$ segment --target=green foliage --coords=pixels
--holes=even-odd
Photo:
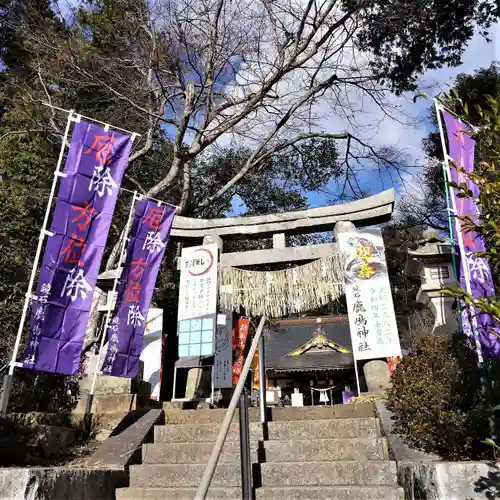
[[[447,233],[448,229],[448,216],[444,194],[444,179],[442,165],[444,154],[440,136],[437,126],[437,118],[433,105],[429,114],[429,120],[434,124],[435,128],[423,141],[423,149],[428,157],[423,166],[423,173],[421,177],[422,195],[415,200],[408,196],[399,201],[398,207],[401,214],[401,224],[412,228],[416,224],[422,224]],[[477,105],[481,108],[488,107],[487,96],[492,96],[496,99],[500,99],[500,67],[495,62],[488,67],[479,69],[472,74],[458,74],[452,87],[453,93],[442,96],[442,101],[448,108],[479,128],[486,124],[477,111]],[[478,142],[476,148],[478,163],[484,159],[483,146],[480,136],[475,138]],[[463,116],[465,104],[468,110],[467,117]]]
[[[9,402],[9,411],[16,412],[44,412],[57,413],[60,415],[69,415],[76,405],[79,397],[79,387],[76,377],[60,375],[56,375],[48,373],[38,373],[27,370],[18,370],[15,375],[14,382]]]
[[[416,77],[428,70],[447,66],[459,66],[466,43],[472,38],[477,28],[488,40],[488,30],[500,15],[498,7],[488,0],[454,0],[450,1],[422,0],[417,1],[407,0],[380,1],[376,0],[367,0],[363,2],[356,0],[344,0],[344,4],[348,9],[362,5],[359,24],[362,28],[358,36],[358,43],[362,49],[374,53],[370,65],[381,80],[388,83],[397,92],[415,89]]]
[[[2,277],[0,284],[0,324],[3,333],[0,337],[0,359],[6,359],[13,346],[13,333],[17,331],[17,326],[35,251],[52,178],[55,151],[43,136],[18,135],[0,142],[0,174],[3,179],[0,183],[0,205],[2,209],[2,216],[0,220],[0,270]]]
[[[500,173],[500,147],[498,139],[500,138],[500,100],[496,99],[491,96],[485,96],[486,104],[484,108],[477,104],[474,109],[461,99],[456,91],[451,94],[444,97],[448,100],[453,100],[461,106],[464,121],[471,123],[472,118],[471,114],[479,116],[482,122],[482,126],[471,133],[481,147],[478,153],[479,159],[473,172],[467,173],[458,165],[454,165],[463,175],[477,187],[478,195],[469,188],[466,183],[450,184],[459,192],[458,197],[472,200],[479,206],[480,210],[477,220],[469,216],[461,217],[462,225],[466,231],[473,231],[482,237],[486,245],[486,251],[476,253],[481,257],[487,258],[494,275],[498,277],[500,273]],[[498,296],[486,297],[474,297],[459,288],[451,288],[446,293],[463,297],[467,303],[494,317],[500,325],[500,300]]]
[[[466,459],[493,459],[492,449],[480,441],[488,438],[489,430],[488,419],[489,413],[483,410],[484,406],[481,391],[481,384],[476,355],[467,338],[461,337],[447,337],[425,336],[416,343],[417,354],[403,358],[392,378],[393,387],[388,391],[388,407],[394,414],[394,432],[400,434],[408,445],[426,452],[438,454],[445,459],[453,460]],[[489,370],[493,380],[499,380],[500,372],[500,360],[489,360]],[[494,398],[500,397],[500,389],[496,382],[492,388]]]
[[[389,405],[396,415],[396,431],[402,434],[410,445],[428,451],[432,451],[450,459],[469,458],[473,459],[494,457],[497,446],[488,436],[491,428],[488,421],[490,401],[486,401],[480,390],[480,375],[476,367],[477,355],[467,339],[454,337],[453,339],[423,339],[418,355],[406,358],[396,371],[389,395]],[[476,128],[471,133],[477,144],[474,171],[468,174],[457,166],[464,176],[477,186],[479,194],[473,193],[465,183],[451,185],[459,191],[459,197],[472,199],[481,209],[477,220],[470,217],[461,217],[464,229],[476,232],[484,239],[487,249],[478,255],[488,258],[494,276],[500,276],[500,178],[498,167],[500,156],[500,70],[495,64],[489,68],[480,70],[474,75],[459,75],[452,90],[441,97],[442,102],[465,122],[473,124]],[[482,312],[488,313],[500,323],[500,302],[498,296],[484,297],[474,297],[458,287],[447,289],[445,293],[462,299]],[[486,360],[492,401],[499,401],[499,360]],[[443,158],[439,136],[432,133],[425,143],[427,153],[439,159]],[[439,190],[428,189],[431,200],[427,207],[439,202]],[[428,166],[437,181],[440,176],[441,164]]]

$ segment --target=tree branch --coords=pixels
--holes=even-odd
[[[5,133],[0,136],[0,141],[1,141],[11,135],[17,135],[33,133],[37,133],[46,132],[46,129],[28,129],[24,130],[10,131]]]

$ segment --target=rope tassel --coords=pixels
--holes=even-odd
[[[339,298],[344,292],[343,273],[338,252],[298,267],[274,271],[252,271],[221,265],[219,269],[220,299],[222,308],[237,310],[243,308],[248,316],[282,317],[292,313],[298,313],[318,308]]]

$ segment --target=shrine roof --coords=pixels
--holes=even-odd
[[[320,324],[313,321],[306,322],[302,319],[298,319],[296,323],[286,320],[269,329],[266,333],[266,369],[276,371],[309,371],[346,369],[353,366],[349,325],[347,317],[337,317],[330,320],[326,318]]]

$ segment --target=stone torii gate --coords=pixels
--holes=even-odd
[[[211,219],[201,219],[178,216],[174,218],[171,234],[171,238],[187,243],[202,239],[208,238],[212,241],[220,239],[222,240],[273,237],[274,250],[261,250],[223,254],[221,262],[228,261],[234,266],[245,266],[279,262],[312,260],[324,256],[326,250],[331,253],[331,245],[323,244],[288,248],[285,252],[285,234],[305,234],[332,231],[337,222],[349,221],[359,228],[379,224],[391,220],[395,199],[394,189],[389,189],[376,195],[352,202],[309,209],[257,216],[239,216]]]
[[[351,222],[357,227],[363,227],[377,225],[391,220],[395,199],[394,189],[389,189],[376,195],[353,202],[303,210],[257,216],[240,216],[212,219],[198,219],[179,216],[175,217],[170,238],[181,242],[187,247],[199,244],[216,244],[219,251],[219,265],[235,267],[256,267],[273,264],[284,263],[302,264],[329,256],[335,249],[332,236],[332,242],[305,246],[287,247],[285,236],[333,231],[338,222]],[[273,248],[238,252],[224,253],[224,240],[268,238],[272,237]],[[193,366],[189,371],[186,394],[187,399],[194,398],[201,375],[200,369]],[[261,373],[265,373],[264,368],[265,361],[261,354]],[[264,352],[263,342],[260,353]]]

